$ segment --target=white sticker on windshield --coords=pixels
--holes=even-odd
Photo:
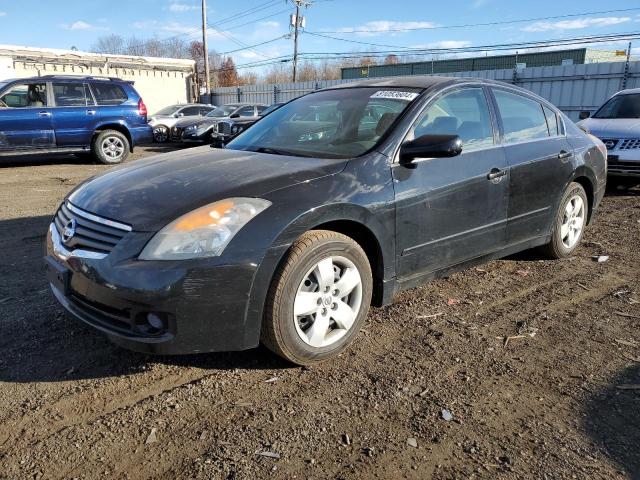
[[[415,99],[419,94],[414,92],[410,92],[398,91],[395,90],[391,91],[378,91],[369,98],[375,98],[394,99],[407,101],[409,102]]]

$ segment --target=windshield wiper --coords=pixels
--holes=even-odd
[[[253,152],[270,154],[287,156],[310,157],[310,155],[307,155],[296,152],[286,151],[288,150],[279,149],[268,147],[258,147],[258,148],[248,150]]]

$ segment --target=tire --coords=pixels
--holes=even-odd
[[[372,292],[372,279],[371,268],[366,254],[356,242],[347,236],[331,231],[317,230],[305,233],[293,244],[275,275],[268,294],[261,336],[262,343],[276,354],[293,363],[300,365],[310,365],[336,356],[352,342],[364,322],[370,305]],[[345,296],[340,296],[338,289],[342,287],[350,292]],[[295,308],[301,313],[294,316]]]
[[[153,128],[153,138],[156,143],[165,143],[169,141],[170,131],[168,127],[164,125],[158,125]]]
[[[130,151],[130,145],[126,136],[122,133],[116,130],[105,130],[97,133],[94,137],[91,148],[94,157],[101,163],[111,165],[120,163],[127,159]]]
[[[589,206],[587,196],[585,191],[581,184],[573,182],[567,188],[560,203],[554,219],[551,236],[551,241],[543,247],[544,253],[551,258],[556,259],[566,258],[572,255],[581,242],[588,217],[589,211]]]

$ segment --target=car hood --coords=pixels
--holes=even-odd
[[[640,138],[640,119],[607,119],[589,118],[578,123],[578,125],[585,127],[590,133],[600,138]]]
[[[272,191],[299,183],[343,171],[347,160],[321,159],[275,155],[243,151],[216,149],[205,146],[156,156],[124,165],[87,181],[70,194],[69,201],[78,207],[105,218],[129,224],[137,231],[156,231],[182,215],[212,202],[233,197],[261,197]]]

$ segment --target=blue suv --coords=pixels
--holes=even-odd
[[[48,76],[0,81],[0,157],[35,154],[71,153],[78,154],[91,154],[99,161],[106,164],[116,164],[125,160],[136,144],[151,142],[153,138],[152,129],[147,123],[147,109],[142,99],[131,83],[115,78],[66,76]]]

